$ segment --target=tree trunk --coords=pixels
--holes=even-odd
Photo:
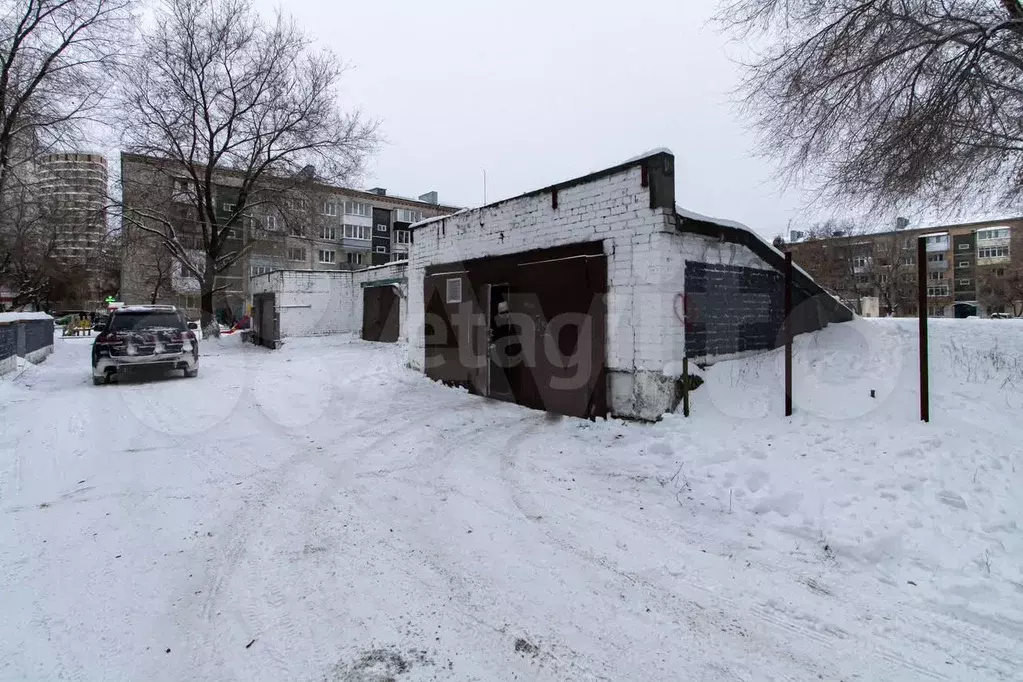
[[[203,332],[204,338],[219,338],[220,330],[218,321],[216,320],[214,308],[214,289],[216,280],[215,275],[202,278],[200,283],[201,289],[201,298],[200,302],[201,314],[201,325]],[[207,272],[212,272],[213,268],[208,266]]]

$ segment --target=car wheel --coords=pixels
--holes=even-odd
[[[107,383],[107,381],[105,377],[100,377],[94,376],[92,377],[93,381],[93,384],[97,386],[100,385]]]
[[[198,373],[198,368],[194,368],[196,369],[188,370],[189,369],[184,370],[184,376],[190,378],[192,378],[197,377]]]

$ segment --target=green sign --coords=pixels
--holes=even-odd
[[[105,300],[106,303],[111,303],[116,302],[116,298],[113,296],[107,296]]]

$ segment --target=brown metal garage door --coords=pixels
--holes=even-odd
[[[396,290],[391,286],[374,286],[364,288],[362,339],[370,341],[394,343],[398,340],[400,329],[400,303]]]
[[[468,387],[475,393],[561,414],[583,417],[607,416],[605,358],[607,266],[600,242],[528,252],[428,268],[425,284],[427,373],[431,378]]]

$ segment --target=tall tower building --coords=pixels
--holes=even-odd
[[[103,155],[96,153],[54,153],[41,157],[36,164],[37,186],[40,198],[45,200],[57,237],[55,244],[56,257],[69,262],[82,262],[91,256],[102,242],[106,232],[106,218],[105,209],[108,177],[107,162]]]

